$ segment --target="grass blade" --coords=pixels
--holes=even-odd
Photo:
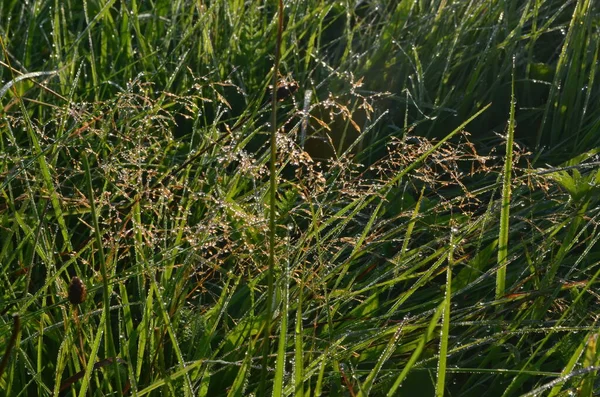
[[[505,293],[506,276],[507,272],[506,267],[508,259],[508,242],[510,219],[511,187],[513,148],[515,124],[515,108],[516,104],[515,93],[515,60],[513,57],[513,66],[511,92],[511,99],[508,129],[506,139],[506,149],[502,182],[501,212],[500,215],[500,226],[498,240],[498,256],[497,260],[498,268],[496,276],[496,299],[500,299]]]

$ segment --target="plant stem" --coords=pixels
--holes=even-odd
[[[274,269],[275,225],[275,213],[277,178],[276,174],[277,146],[277,87],[281,45],[283,28],[283,1],[279,0],[278,5],[278,20],[277,35],[275,51],[275,59],[273,68],[272,99],[271,137],[270,142],[270,189],[269,204],[270,208],[269,221],[269,245],[267,304],[263,346],[261,379],[260,382],[258,395],[265,395],[271,328],[272,302],[274,293],[273,278]]]

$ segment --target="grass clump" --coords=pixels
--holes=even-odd
[[[598,12],[587,1],[471,2],[374,1],[334,3],[316,0],[286,3],[282,14],[274,4],[222,0],[210,2],[4,1],[0,6],[1,65],[0,262],[0,387],[9,395],[317,395],[593,395],[598,392],[597,310],[598,246],[598,90],[595,73]],[[75,276],[82,280],[88,297],[69,303],[69,284]]]

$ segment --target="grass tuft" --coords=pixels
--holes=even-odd
[[[124,1],[0,1],[0,389],[7,395],[144,395],[235,396],[404,395],[447,396],[594,395],[599,394],[597,334],[599,255],[599,168],[598,11],[591,1],[430,2],[406,0],[253,2],[234,0],[128,2]],[[87,290],[87,299],[69,301],[69,282],[76,276]]]

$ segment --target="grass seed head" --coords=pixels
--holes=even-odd
[[[80,304],[85,301],[87,293],[86,287],[82,280],[75,276],[72,277],[68,292],[68,298],[70,302],[74,305]]]

